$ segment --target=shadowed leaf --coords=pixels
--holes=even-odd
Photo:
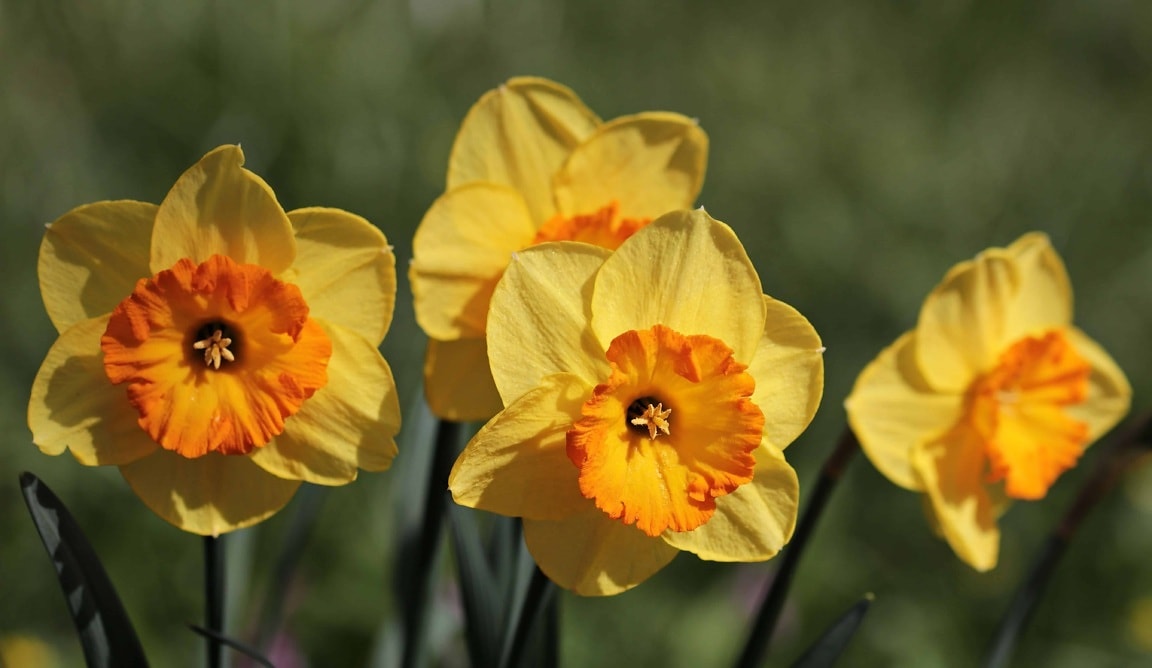
[[[493,666],[498,661],[502,638],[502,624],[505,606],[501,587],[489,564],[473,513],[453,504],[448,509],[465,617],[465,629],[469,655],[472,666]]]
[[[821,637],[793,664],[793,668],[828,668],[834,665],[855,634],[874,598],[872,594],[866,594],[863,598],[842,615],[833,625],[826,629]]]

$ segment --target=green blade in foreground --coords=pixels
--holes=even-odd
[[[20,475],[21,489],[36,528],[52,560],[84,652],[87,665],[92,668],[148,666],[141,644],[122,604],[97,555],[66,507],[54,493],[33,474],[25,472]]]
[[[857,631],[874,598],[872,594],[867,594],[830,626],[823,634],[793,665],[793,668],[828,668],[834,665]]]

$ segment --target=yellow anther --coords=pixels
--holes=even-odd
[[[665,435],[670,435],[670,424],[668,419],[671,413],[671,409],[663,409],[662,403],[657,403],[654,407],[650,402],[641,414],[630,421],[632,425],[641,427],[646,426],[648,430],[651,439],[655,439],[661,432]]]
[[[230,362],[235,360],[234,354],[228,348],[233,342],[232,338],[224,337],[222,329],[216,329],[210,337],[198,341],[193,344],[194,349],[204,351],[204,360],[206,365],[218,370],[221,364],[221,359]]]

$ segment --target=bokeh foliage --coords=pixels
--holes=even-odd
[[[787,453],[808,485],[845,421],[841,403],[862,365],[914,322],[920,301],[949,266],[989,245],[1004,245],[1027,230],[1045,230],[1064,255],[1077,293],[1077,323],[1109,350],[1131,377],[1139,410],[1152,386],[1152,224],[1152,4],[1130,0],[1024,2],[995,0],[758,2],[395,0],[149,2],[145,0],[0,0],[0,276],[5,348],[0,371],[0,634],[32,634],[50,641],[68,662],[79,659],[69,620],[17,489],[17,472],[32,469],[66,501],[100,552],[156,665],[193,665],[200,642],[182,623],[200,617],[200,542],[164,524],[136,502],[115,470],[93,470],[36,452],[24,422],[28,388],[54,334],[40,302],[34,264],[43,224],[82,203],[123,197],[158,202],[181,171],[218,143],[240,142],[251,167],[273,186],[285,208],[327,204],[365,215],[387,233],[404,270],[414,227],[443,186],[448,151],[458,122],[481,92],[518,73],[546,75],[572,87],[604,118],[646,109],[671,109],[697,117],[713,141],[702,205],[741,234],[769,292],[810,317],[828,346],[826,400],[813,426]],[[1005,517],[1001,565],[987,576],[971,572],[929,533],[916,497],[892,487],[862,457],[852,464],[811,546],[781,628],[775,656],[791,659],[848,605],[870,590],[877,599],[844,665],[969,666],[979,657],[1015,585],[1087,470],[1069,472],[1043,503],[1019,504]],[[426,446],[408,421],[396,470],[324,493],[319,525],[303,553],[300,576],[289,592],[284,646],[296,646],[318,665],[361,665],[399,640],[392,615],[391,552],[399,519],[417,503],[403,483]],[[1018,665],[1122,665],[1152,659],[1152,473],[1136,470],[1084,526],[1020,649]],[[701,563],[686,554],[644,586],[611,600],[562,600],[566,665],[720,665],[738,653],[746,611],[774,565],[727,566]],[[247,634],[297,499],[283,514],[232,541],[233,632]],[[406,417],[416,414],[423,343],[402,276],[396,321],[382,348],[395,369]],[[444,584],[432,633],[462,657],[454,589]]]

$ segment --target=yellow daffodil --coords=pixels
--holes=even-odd
[[[1072,290],[1062,262],[1045,235],[1032,232],[1006,248],[992,248],[952,269],[924,302],[916,328],[900,337],[861,373],[846,403],[850,424],[872,464],[897,485],[926,495],[932,522],[961,559],[981,572],[996,566],[1000,534],[996,519],[1012,499],[1040,500],[1062,472],[1074,466],[1084,449],[1115,425],[1128,412],[1131,390],[1123,373],[1103,349],[1072,324]]]
[[[471,440],[451,471],[450,488],[457,503],[523,519],[524,537],[541,570],[557,583],[584,595],[609,595],[630,589],[667,564],[682,549],[716,561],[757,561],[772,558],[790,538],[795,524],[798,494],[797,478],[782,452],[805,428],[816,411],[823,388],[823,347],[809,321],[788,305],[762,294],[760,280],[737,238],[728,227],[699,210],[667,213],[627,240],[614,252],[591,245],[567,242],[542,244],[516,253],[493,294],[486,335],[494,379],[505,407]]]
[[[577,240],[612,249],[658,215],[691,206],[700,190],[707,165],[707,137],[694,120],[668,112],[647,112],[602,122],[567,88],[540,78],[516,78],[485,94],[467,114],[450,154],[446,192],[432,204],[416,232],[410,274],[418,322],[430,338],[425,364],[425,392],[432,410],[443,419],[485,420],[503,408],[491,376],[484,339],[491,295],[513,252],[546,241]]]
[[[391,371],[377,349],[391,322],[396,287],[394,257],[383,235],[364,219],[337,209],[313,208],[284,212],[267,183],[243,167],[243,154],[237,145],[214,149],[182,175],[159,206],[136,201],[107,201],[81,206],[49,225],[39,253],[39,278],[46,309],[59,334],[34,380],[28,416],[35,443],[46,453],[56,455],[67,449],[84,465],[117,465],[135,493],[158,515],[186,531],[213,536],[259,522],[285,505],[302,481],[335,486],[355,479],[358,469],[386,470],[397,450],[393,439],[401,420]]]

